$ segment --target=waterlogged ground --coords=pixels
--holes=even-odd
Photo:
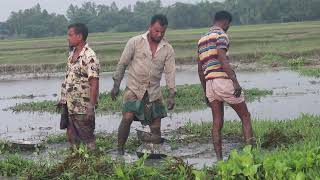
[[[297,117],[302,113],[316,114],[320,114],[320,99],[318,98],[320,93],[320,79],[307,77],[302,77],[293,71],[281,71],[259,72],[238,72],[238,78],[243,88],[255,88],[273,90],[273,95],[261,98],[257,101],[248,103],[248,107],[251,113],[253,118],[276,120],[290,119]],[[18,103],[27,102],[49,100],[56,100],[62,78],[52,78],[48,79],[34,79],[19,81],[0,81],[0,115],[1,119],[0,128],[0,135],[1,139],[11,140],[26,139],[45,139],[48,135],[65,133],[59,129],[59,115],[47,113],[15,113],[3,110]],[[211,110],[207,108],[206,109],[180,113],[173,113],[169,112],[169,116],[162,121],[162,131],[177,129],[189,121],[196,122],[207,121],[211,121]],[[195,163],[199,167],[205,164],[212,164],[215,160],[213,156],[213,148],[209,140],[203,144],[190,144],[190,146],[181,147],[175,154],[181,154],[181,150],[188,155],[182,157],[190,163]],[[121,117],[119,113],[108,115],[98,114],[96,120],[96,132],[110,133],[116,130],[120,121]],[[190,84],[199,84],[197,73],[194,68],[183,68],[183,70],[178,71],[176,81],[177,85]],[[109,91],[112,86],[111,74],[102,75],[100,91]],[[228,105],[225,109],[225,120],[237,119],[237,115]],[[226,154],[233,148],[238,145],[234,142],[226,141],[224,147]],[[145,129],[138,123],[134,123],[131,129]],[[129,157],[136,157],[132,153]],[[161,84],[165,85],[164,80]],[[122,88],[125,87],[123,82]],[[18,97],[22,95],[28,96]]]

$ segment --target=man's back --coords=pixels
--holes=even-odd
[[[198,52],[199,60],[200,62],[205,75],[206,80],[210,79],[219,78],[227,78],[228,76],[223,70],[221,63],[217,60],[218,56],[218,49],[224,49],[228,50],[229,46],[229,42],[227,34],[220,28],[218,27],[212,27],[209,32],[198,41]]]

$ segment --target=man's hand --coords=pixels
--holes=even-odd
[[[240,87],[239,83],[235,82],[237,83],[233,83],[234,89],[235,90],[233,95],[238,98],[239,97],[240,97],[242,90],[241,85]]]
[[[226,53],[227,50],[225,49],[218,49],[218,60],[222,63],[222,67],[225,72],[228,76],[233,82],[234,90],[235,90],[233,95],[236,97],[240,97],[242,90],[242,89],[239,84],[237,80],[236,75],[235,73],[231,67],[227,56]]]
[[[119,87],[114,85],[111,91],[111,96],[113,101],[115,101],[116,100],[118,95],[119,95]]]
[[[56,109],[57,112],[61,112],[62,108],[62,107],[65,103],[65,100],[64,102],[61,98],[57,103],[56,105],[55,103]]]
[[[173,110],[173,109],[175,105],[175,101],[174,97],[168,97],[167,104],[168,110]]]
[[[57,106],[63,106],[61,105],[66,104],[66,101],[62,99],[59,99],[59,100],[56,105]]]
[[[93,120],[95,116],[94,107],[94,106],[90,104],[88,107],[86,114],[87,120]]]
[[[175,98],[175,92],[169,92],[168,101],[167,99],[167,104],[168,110],[173,110],[173,109],[175,105],[175,101],[174,96]]]
[[[205,102],[208,107],[211,107],[211,105],[208,98],[206,96],[205,98]]]

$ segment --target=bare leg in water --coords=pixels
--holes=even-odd
[[[212,109],[213,121],[212,136],[214,148],[217,158],[217,160],[222,160],[222,142],[221,131],[223,126],[224,120],[224,107],[223,102],[215,100],[212,102],[210,102],[211,108]]]
[[[134,118],[134,113],[129,112],[125,112],[124,114],[123,112],[123,117],[118,129],[118,154],[120,155],[124,155],[124,147],[130,133],[130,128]]]
[[[248,110],[247,106],[245,102],[242,102],[242,103],[231,105],[230,103],[230,105],[236,112],[241,120],[242,124],[242,129],[245,141],[248,144],[252,144],[254,140],[253,135],[252,127],[251,123],[251,119],[250,114]]]
[[[216,100],[210,103],[211,105],[213,117],[213,124],[212,135],[214,147],[217,157],[218,160],[222,160],[222,141],[221,132],[223,125],[224,111],[223,102],[221,102]],[[250,114],[247,108],[247,106],[245,102],[241,102],[243,103],[235,104],[230,104],[230,105],[236,112],[241,120],[242,124],[242,129],[244,137],[246,144],[252,144],[254,140],[253,135]]]
[[[161,136],[161,120],[162,119],[158,118],[153,120],[151,126],[150,124],[150,129],[151,133],[156,135]]]

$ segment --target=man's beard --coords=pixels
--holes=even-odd
[[[163,38],[155,38],[151,37],[151,40],[157,43],[160,43],[162,39]]]

